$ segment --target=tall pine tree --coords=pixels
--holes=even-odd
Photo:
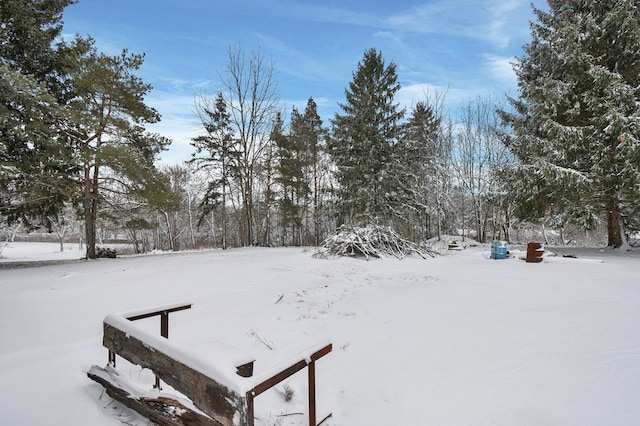
[[[398,140],[401,128],[398,122],[405,114],[394,101],[394,96],[400,88],[397,78],[396,66],[392,61],[387,67],[380,52],[373,48],[366,51],[345,93],[346,102],[339,105],[343,113],[337,113],[332,121],[332,135],[329,146],[329,151],[337,167],[336,177],[338,182],[337,201],[338,224],[355,225],[376,222],[388,222],[393,215],[395,205],[394,194],[397,188],[393,187],[396,181],[392,175],[392,156],[393,146]]]
[[[205,217],[214,211],[217,207],[221,207],[222,219],[222,248],[227,249],[228,223],[226,209],[230,190],[230,186],[234,179],[238,165],[239,154],[236,150],[233,134],[230,123],[231,120],[226,101],[222,92],[218,92],[213,102],[207,97],[203,95],[196,100],[196,108],[202,125],[206,134],[193,138],[191,143],[196,149],[191,161],[200,167],[209,170],[212,176],[209,182],[201,204],[202,212],[199,222],[203,221]]]
[[[65,106],[66,125],[60,130],[75,148],[75,154],[82,166],[78,192],[81,193],[88,258],[96,258],[97,221],[101,204],[108,200],[107,194],[114,191],[139,197],[153,203],[161,203],[166,182],[157,171],[154,164],[156,157],[171,141],[159,135],[146,132],[144,124],[159,122],[160,116],[156,110],[146,105],[144,97],[152,88],[134,74],[142,66],[144,55],[130,54],[125,48],[120,55],[110,56],[100,53],[93,45],[86,54],[81,57],[72,75],[76,97]]]
[[[0,6],[0,61],[8,66],[13,70],[25,75],[29,75],[37,81],[45,84],[50,91],[61,101],[68,91],[67,82],[67,73],[74,65],[74,60],[80,48],[86,44],[84,40],[77,38],[71,43],[66,43],[60,40],[63,27],[62,17],[64,9],[77,1],[73,0],[50,0],[46,1],[22,0],[3,0]]]
[[[517,60],[514,68],[518,79],[519,99],[510,99],[514,112],[502,112],[505,122],[511,126],[514,133],[505,137],[506,144],[520,160],[521,164],[510,176],[518,179],[514,196],[520,203],[519,215],[534,218],[552,215],[561,216],[565,220],[587,224],[597,216],[606,217],[608,226],[608,245],[614,247],[626,246],[625,221],[629,227],[640,203],[640,27],[640,11],[636,0],[549,0],[549,12],[533,8],[538,21],[531,24],[532,41],[525,46],[525,55]]]
[[[63,212],[65,205],[75,194],[75,175],[80,169],[71,144],[59,134],[60,123],[65,120],[61,107],[74,96],[69,71],[75,68],[78,56],[87,51],[89,41],[77,38],[71,43],[61,42],[60,37],[62,30],[62,15],[64,8],[75,2],[68,0],[35,1],[30,0],[4,0],[0,6],[0,106],[0,215],[10,221],[20,221],[31,227],[43,225],[49,228]]]
[[[317,111],[317,105],[313,98],[309,98],[306,105],[302,119],[301,134],[306,150],[307,159],[306,164],[307,168],[306,179],[309,185],[311,200],[311,210],[313,226],[309,243],[315,245],[319,245],[323,238],[323,233],[321,225],[322,194],[324,190],[323,179],[323,169],[327,168],[324,160],[326,149],[325,143],[326,137],[326,130],[323,126],[323,123]]]
[[[438,116],[432,107],[425,102],[417,102],[411,110],[408,120],[404,125],[404,131],[401,139],[394,149],[395,167],[396,171],[394,175],[399,189],[398,197],[401,201],[403,216],[406,221],[405,225],[414,235],[415,239],[431,238],[430,231],[431,216],[439,214],[438,184],[440,167],[437,156],[437,144],[442,118]]]

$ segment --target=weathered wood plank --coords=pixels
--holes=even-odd
[[[109,396],[126,406],[134,410],[160,426],[219,426],[222,424],[215,420],[205,416],[185,406],[179,402],[173,399],[164,397],[151,398],[133,394],[129,391],[120,386],[118,382],[108,371],[97,366],[93,366],[89,372],[87,373],[88,377],[100,384],[105,388]]]
[[[104,323],[103,345],[113,352],[133,363],[151,370],[166,383],[190,398],[197,407],[224,426],[239,426],[246,425],[246,398],[242,396],[220,383],[178,360],[172,358],[161,351],[113,326]]]

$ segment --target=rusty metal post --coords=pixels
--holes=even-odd
[[[247,415],[247,426],[254,426],[254,419],[255,415],[254,410],[254,395],[253,391],[250,391],[246,393]]]
[[[302,359],[296,363],[277,374],[257,385],[253,389],[246,393],[247,413],[247,426],[254,426],[254,400],[256,397],[304,368],[308,368],[309,394],[309,425],[318,426],[332,416],[331,414],[325,417],[320,423],[316,424],[316,404],[315,381],[315,362],[332,351],[332,345],[331,343],[311,354],[309,358]]]
[[[164,310],[161,314],[161,336],[168,338],[169,324],[168,325],[169,317],[169,312]]]
[[[161,323],[160,332],[161,336],[168,339],[169,323],[169,312],[167,311],[163,311],[160,313]],[[153,386],[159,390],[161,390],[160,378],[156,375],[155,380],[155,386]]]
[[[108,362],[114,369],[116,366],[116,353],[109,350],[108,353]]]
[[[131,321],[135,321],[160,315],[161,319],[160,333],[162,337],[168,338],[169,322],[169,313],[179,311],[191,308],[192,304],[190,303],[188,304],[180,305],[176,305],[164,310],[156,311],[150,311],[127,317],[127,319]],[[155,388],[161,389],[160,384],[160,380],[158,376],[156,376],[155,384]],[[113,355],[113,364],[115,367],[115,352]],[[111,361],[111,353],[109,356]]]
[[[316,421],[316,404],[315,381],[315,363],[312,359],[308,366],[308,391],[309,415],[309,426],[317,426]]]

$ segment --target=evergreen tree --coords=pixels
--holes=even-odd
[[[230,124],[230,116],[224,96],[222,92],[218,92],[214,104],[210,105],[206,97],[201,97],[197,103],[198,113],[206,134],[193,139],[191,143],[196,149],[191,161],[203,168],[210,170],[213,176],[209,183],[201,205],[202,211],[200,222],[216,208],[221,206],[222,212],[222,248],[227,249],[227,219],[226,208],[230,184],[237,170],[239,154],[236,150],[232,130]]]
[[[506,144],[520,160],[522,166],[511,171],[512,181],[518,182],[513,195],[520,203],[519,216],[540,217],[556,214],[566,221],[592,223],[597,215],[606,215],[608,226],[608,246],[619,247],[626,244],[624,225],[633,226],[628,217],[640,202],[640,26],[640,10],[635,0],[551,0],[549,12],[533,8],[538,21],[532,24],[532,40],[525,48],[525,54],[515,65],[519,88],[519,99],[510,99],[515,112],[501,112],[505,121],[513,130],[513,134],[505,136]]]
[[[160,201],[166,181],[161,178],[154,165],[155,157],[171,142],[159,135],[146,133],[142,125],[159,121],[159,113],[144,103],[144,97],[152,88],[133,73],[142,65],[144,55],[131,54],[125,50],[119,55],[110,56],[100,53],[93,47],[80,58],[79,65],[72,75],[76,97],[65,106],[66,124],[62,131],[76,149],[75,155],[82,166],[82,173],[80,178],[83,210],[88,258],[96,258],[96,227],[100,203],[105,200],[104,191],[114,190],[106,183],[116,179],[120,188],[130,194]]]
[[[386,67],[381,53],[372,48],[366,51],[349,85],[349,89],[345,90],[346,102],[339,105],[343,113],[337,113],[332,121],[332,136],[329,147],[331,156],[337,167],[336,176],[339,185],[337,191],[337,207],[340,223],[354,224],[387,221],[392,217],[395,208],[397,188],[396,182],[392,175],[392,157],[393,147],[400,135],[400,126],[397,122],[404,116],[404,110],[398,110],[398,104],[394,103],[394,96],[401,87],[397,82],[396,65],[392,62]]]
[[[401,210],[406,221],[405,225],[413,229],[425,229],[418,237],[429,238],[429,228],[430,216],[438,212],[437,188],[439,167],[436,156],[436,145],[440,129],[441,119],[426,102],[418,102],[412,109],[408,120],[405,124],[402,138],[394,149],[395,171],[393,175],[397,181],[397,185],[401,190],[398,195],[402,205]]]
[[[37,81],[44,84],[51,93],[61,101],[66,97],[68,72],[73,67],[77,51],[85,42],[78,38],[72,43],[66,43],[60,40],[63,27],[62,16],[64,9],[68,6],[77,2],[73,0],[4,0],[0,6],[0,61],[11,69],[24,75],[30,75]]]
[[[43,83],[38,83],[31,75],[24,75],[10,68],[4,64],[0,64],[1,79],[0,88],[3,98],[0,104],[0,192],[0,212],[10,222],[21,221],[31,228],[43,225],[48,228],[57,221],[57,217],[62,211],[66,202],[70,199],[75,191],[74,175],[79,171],[78,166],[69,162],[72,157],[72,149],[57,133],[54,124],[60,117],[60,108],[56,100]]]
[[[73,95],[69,72],[76,66],[78,56],[88,49],[88,41],[78,38],[71,43],[65,43],[59,40],[62,29],[62,11],[74,1],[64,0],[40,1],[18,0],[5,0],[0,6],[0,120],[0,213],[10,221],[20,221],[30,228],[42,225],[50,228],[75,193],[75,180],[79,167],[72,145],[59,133],[60,125],[65,119],[61,108]]]
[[[309,191],[309,186],[304,174],[306,163],[306,155],[304,142],[303,117],[294,106],[291,115],[291,129],[288,135],[284,135],[283,122],[279,114],[272,134],[272,139],[275,143],[277,156],[277,163],[276,170],[277,174],[276,181],[281,186],[281,196],[279,200],[279,208],[283,232],[291,228],[290,241],[282,243],[301,245],[302,216]]]
[[[273,207],[277,202],[277,167],[276,163],[277,159],[276,147],[273,139],[273,135],[281,131],[283,125],[280,113],[277,113],[275,119],[274,130],[272,130],[272,136],[265,146],[265,152],[260,162],[260,167],[259,174],[261,177],[258,188],[258,192],[262,194],[262,199],[259,207],[260,225],[258,229],[258,235],[261,235],[261,241],[264,246],[271,246],[273,243],[272,232]]]
[[[309,98],[306,105],[302,120],[301,134],[305,148],[307,159],[305,163],[307,168],[306,176],[311,198],[311,208],[313,227],[310,244],[319,245],[322,240],[321,221],[321,199],[323,190],[322,179],[323,169],[325,166],[323,159],[326,148],[324,142],[326,135],[326,131],[323,127],[323,123],[317,111],[317,105],[313,99]]]

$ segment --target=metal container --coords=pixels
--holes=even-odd
[[[544,248],[541,243],[531,242],[533,243],[528,243],[527,248],[526,262],[533,263],[537,263],[542,262],[543,258],[542,257],[544,253]]]

